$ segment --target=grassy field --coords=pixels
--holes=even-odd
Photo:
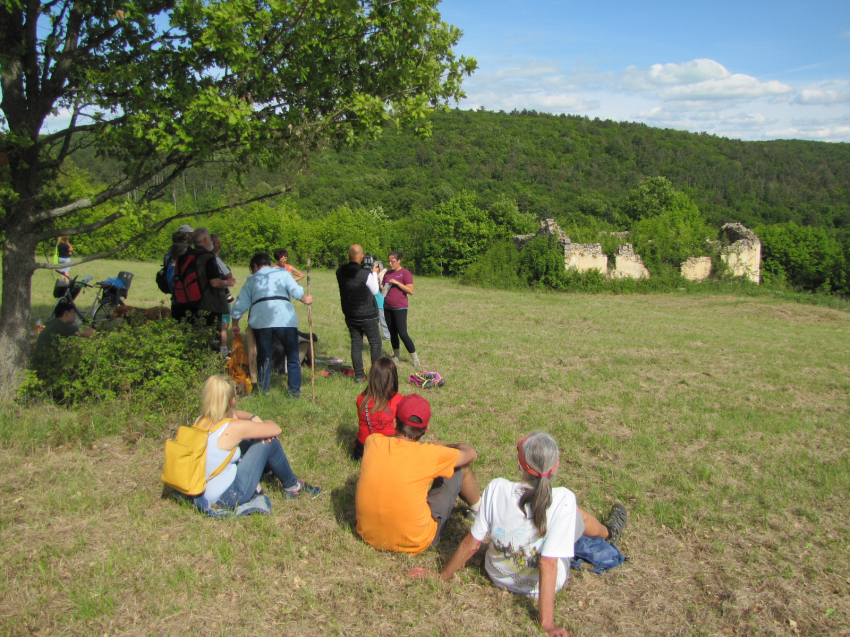
[[[516,476],[515,442],[521,433],[542,428],[558,438],[563,458],[555,484],[575,490],[581,506],[599,514],[622,500],[631,516],[622,547],[631,561],[603,576],[576,572],[556,599],[556,619],[574,635],[850,635],[850,536],[847,519],[850,490],[850,313],[762,298],[709,295],[594,296],[495,292],[462,287],[449,280],[417,278],[409,325],[425,367],[447,377],[446,387],[426,393],[435,408],[430,439],[470,442],[480,452],[475,468],[483,488],[491,478]],[[449,584],[409,580],[404,573],[413,566],[440,567],[469,528],[458,512],[437,549],[415,557],[376,552],[354,533],[353,495],[359,467],[346,454],[356,430],[355,397],[359,388],[343,377],[317,378],[315,404],[305,375],[305,400],[286,400],[281,389],[251,400],[251,410],[281,422],[282,442],[298,475],[326,490],[319,500],[287,502],[273,490],[274,516],[215,521],[164,497],[159,481],[163,440],[119,434],[83,444],[31,448],[8,441],[0,451],[0,635],[377,635],[507,636],[536,634],[536,605],[492,587],[477,558]],[[348,358],[348,342],[332,272],[313,275],[314,320],[321,354]],[[45,405],[4,406],[0,421],[23,430],[98,417],[122,432],[123,414],[93,408],[72,414]],[[78,268],[100,279],[126,269],[136,273],[128,302],[150,307],[164,298],[154,287],[155,264],[104,262]],[[42,271],[34,279],[35,312],[49,313],[52,278]],[[405,361],[398,370],[404,379],[413,369]],[[307,310],[297,303],[304,327]]]

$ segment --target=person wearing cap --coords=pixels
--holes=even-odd
[[[177,231],[172,234],[172,244],[179,243],[186,243],[187,248],[194,230],[189,224],[184,224],[179,227]],[[163,262],[163,267],[167,269],[169,265],[174,259],[172,252],[172,248],[169,248],[164,257]]]
[[[357,531],[366,542],[377,549],[417,554],[436,545],[459,495],[470,507],[469,517],[476,516],[480,503],[480,491],[470,465],[477,457],[476,450],[465,444],[423,443],[419,440],[428,430],[432,411],[427,400],[415,393],[404,398],[399,402],[396,414],[396,434],[393,438],[376,433],[366,438],[355,500]]]
[[[490,541],[485,558],[485,571],[496,586],[505,590],[539,599],[539,619],[541,626],[550,637],[567,637],[567,630],[554,624],[554,594],[566,584],[575,542],[583,535],[618,541],[627,521],[627,511],[619,502],[612,507],[609,521],[605,524],[578,507],[575,494],[565,487],[553,488],[551,482],[559,467],[559,450],[554,438],[545,432],[531,432],[517,442],[518,467],[522,473],[521,482],[513,482],[500,477],[494,480],[484,489],[480,511],[470,531],[461,543],[439,577],[446,582],[476,553],[489,534]],[[409,576],[417,578],[432,576],[432,572],[424,568],[414,568],[407,572]]]

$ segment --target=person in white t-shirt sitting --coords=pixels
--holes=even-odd
[[[552,488],[551,481],[559,466],[559,451],[555,438],[543,432],[534,432],[521,438],[517,444],[519,466],[523,473],[522,483],[499,478],[492,481],[482,493],[480,510],[470,532],[461,543],[439,577],[448,581],[480,548],[484,539],[489,535],[490,542],[485,559],[485,570],[495,585],[515,593],[539,598],[539,619],[541,626],[550,637],[567,637],[567,630],[554,624],[554,594],[566,584],[575,541],[583,535],[600,537],[609,540],[618,540],[627,522],[626,508],[620,503],[613,505],[608,523],[603,523],[577,506],[575,493],[566,488]],[[415,568],[407,572],[410,577],[426,577],[433,574],[427,569]]]

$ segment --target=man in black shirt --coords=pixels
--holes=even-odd
[[[377,305],[374,296],[380,292],[376,270],[371,272],[363,268],[364,251],[360,245],[355,244],[349,248],[349,262],[339,267],[336,273],[339,286],[342,309],[351,338],[351,358],[355,373],[355,383],[365,382],[365,374],[362,356],[363,344],[363,335],[367,337],[370,346],[372,365],[381,357],[381,339]]]

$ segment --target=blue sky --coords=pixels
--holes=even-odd
[[[652,126],[709,133],[747,140],[782,139],[790,138],[850,142],[850,0],[817,0],[789,2],[785,0],[706,0],[701,3],[663,1],[481,0],[443,0],[439,7],[444,20],[460,28],[465,34],[456,51],[477,58],[479,70],[463,84],[467,95],[460,108],[499,110],[525,109],[645,123]]]

